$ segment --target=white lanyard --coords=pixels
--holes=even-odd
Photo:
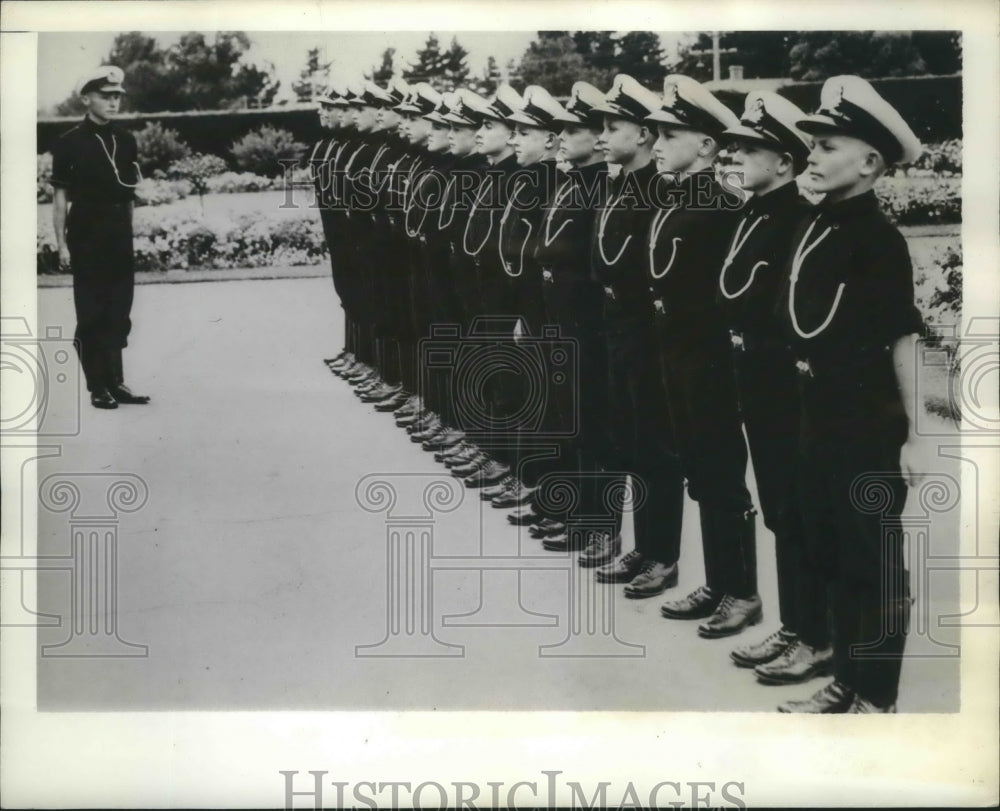
[[[529,221],[522,217],[521,220],[528,228],[525,238],[522,243],[519,258],[519,266],[516,273],[512,272],[510,263],[503,256],[503,233],[505,224],[509,216],[512,207],[520,190],[524,187],[525,182],[521,182],[516,185],[512,194],[507,204],[498,229],[498,246],[500,250],[502,264],[505,272],[510,276],[515,278],[520,276],[523,272],[524,266],[524,253],[527,243],[531,236],[531,225]]]
[[[560,208],[563,202],[573,190],[573,180],[571,179],[565,182],[557,191],[551,207],[548,212],[545,221],[545,232],[543,241],[546,248],[557,238],[564,228],[572,222],[572,218],[567,218],[559,227],[553,236],[550,232],[552,220],[556,211]]]
[[[800,328],[795,311],[795,292],[803,261],[814,248],[833,230],[829,226],[816,240],[807,246],[806,244],[819,218],[818,216],[809,226],[795,253],[792,264],[789,299],[789,310],[793,327],[798,335],[806,340],[814,337],[826,329],[830,324],[839,305],[845,285],[842,281],[838,287],[834,302],[826,318],[818,328],[810,332],[805,332]]]
[[[452,224],[455,214],[455,209],[457,204],[457,200],[455,201],[456,205],[451,205],[451,214],[446,223],[443,218],[446,209],[451,196],[451,192],[455,184],[455,177],[451,176],[448,181],[443,192],[441,204],[439,208],[438,225],[438,230],[443,230]]]
[[[725,297],[730,300],[737,298],[743,294],[753,283],[757,270],[761,267],[769,265],[767,261],[758,261],[751,270],[748,281],[739,290],[732,294],[727,291],[725,284],[726,272],[754,230],[764,219],[763,215],[756,219],[744,235],[743,230],[749,220],[748,216],[742,219],[734,237],[731,247],[721,269],[719,280],[720,290]]]
[[[417,227],[411,229],[410,222],[410,212],[417,206],[409,200],[415,200],[419,190],[428,179],[433,171],[433,168],[422,174],[418,183],[414,186],[412,194],[404,208],[404,222],[407,235],[412,238],[418,236],[426,219],[429,209],[426,207],[422,207],[423,214]]]
[[[667,220],[679,207],[673,207],[657,214],[651,229],[649,243],[649,268],[653,279],[660,279],[669,272],[676,258],[678,244],[682,242],[682,238],[676,236],[672,240],[672,247],[670,259],[662,271],[658,273],[655,269],[654,250],[658,241],[659,235]]]
[[[136,168],[137,174],[137,182],[133,184],[129,184],[122,181],[116,164],[117,144],[115,136],[112,132],[112,151],[109,153],[103,140],[98,133],[94,133],[102,148],[110,164],[119,185],[132,189],[136,188],[142,179],[141,174],[141,170],[137,162],[132,162]]]
[[[623,198],[625,189],[623,183],[623,189],[616,199],[609,204],[606,208],[602,210],[599,218],[598,241],[598,246],[601,257],[607,267],[613,266],[618,262],[626,249],[632,238],[631,234],[626,237],[618,253],[612,261],[608,259],[604,249],[604,235],[606,224],[612,212],[617,205]]]
[[[492,234],[493,226],[493,219],[494,211],[490,208],[490,228],[482,242],[474,251],[470,251],[468,247],[468,242],[469,228],[474,218],[476,210],[480,202],[483,198],[483,192],[487,190],[492,190],[493,179],[493,175],[487,173],[485,182],[476,197],[471,208],[469,216],[466,222],[466,227],[463,236],[463,250],[469,256],[473,257],[478,255],[486,244]]]

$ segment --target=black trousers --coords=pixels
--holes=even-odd
[[[825,582],[813,567],[805,565],[806,542],[797,488],[798,468],[798,428],[800,416],[798,382],[792,353],[780,343],[772,342],[756,345],[749,336],[745,336],[747,350],[737,350],[734,356],[742,414],[755,473],[759,500],[765,524],[775,537],[779,610],[782,625],[814,647],[825,647],[830,640]]]
[[[910,609],[909,580],[904,561],[903,537],[900,519],[908,490],[900,472],[899,457],[905,429],[894,421],[869,416],[868,421],[854,420],[848,425],[828,412],[843,407],[843,392],[831,402],[829,390],[820,393],[804,378],[803,426],[799,462],[800,501],[806,532],[808,553],[807,562],[826,583],[832,611],[836,677],[865,698],[883,706],[896,702]]]
[[[663,378],[667,395],[672,432],[688,483],[688,493],[699,505],[707,586],[715,591],[743,598],[750,597],[757,592],[756,559],[752,502],[744,480],[748,455],[740,417],[729,337],[726,333],[695,345],[679,346],[676,334],[659,329]]]
[[[673,450],[667,411],[667,399],[660,374],[651,331],[640,325],[609,321],[607,336],[607,387],[609,394],[610,471],[631,473],[634,496],[633,514],[636,548],[648,558],[672,565],[679,559],[683,502],[683,476],[679,457]],[[621,504],[617,502],[612,505],[620,516]]]
[[[131,331],[131,313],[134,291],[134,264],[131,210],[128,204],[97,204],[81,202],[72,204],[67,219],[67,244],[70,252],[76,317],[75,341],[89,392],[112,386],[119,382],[114,368]]]

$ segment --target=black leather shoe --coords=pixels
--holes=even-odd
[[[601,566],[614,560],[621,550],[621,538],[619,534],[613,537],[609,533],[593,531],[588,536],[588,543],[578,558],[578,563],[581,567],[590,568]]]
[[[401,391],[396,394],[375,404],[375,410],[381,412],[388,412],[397,411],[406,401],[408,396],[405,391]]]
[[[763,620],[762,603],[759,595],[754,595],[750,598],[739,598],[726,594],[713,613],[705,622],[698,626],[698,634],[703,638],[720,638],[738,634],[748,627],[759,624]]]
[[[782,685],[801,683],[817,677],[830,674],[833,669],[833,647],[814,648],[798,638],[785,649],[782,654],[769,662],[763,663],[755,667],[754,671],[759,681],[765,684]]]
[[[484,487],[479,493],[481,500],[490,500],[506,491],[513,483],[515,478],[512,474],[508,474],[501,479],[497,484],[488,487]]]
[[[91,402],[94,407],[102,409],[117,409],[118,403],[107,389],[98,389],[91,393]]]
[[[401,417],[397,414],[395,421],[398,427],[404,428],[408,431],[420,420],[420,416],[416,414],[405,415]]]
[[[570,530],[555,536],[546,537],[542,541],[542,545],[545,550],[557,552],[576,551],[581,551],[586,548],[589,542],[588,533],[578,530]]]
[[[426,450],[443,450],[457,445],[463,440],[465,436],[464,432],[454,428],[448,428],[431,440],[424,441],[423,448]]]
[[[475,451],[474,446],[462,440],[453,444],[434,453],[434,461],[445,462],[454,459],[469,457]]]
[[[389,396],[386,392],[387,386],[383,381],[379,381],[373,384],[368,384],[364,387],[360,387],[353,392],[364,402],[374,402],[382,398],[382,395]]]
[[[432,426],[438,427],[441,423],[439,417],[433,412],[424,411],[412,424],[408,426],[406,430],[411,434],[425,431]]]
[[[464,479],[474,474],[491,462],[490,458],[487,454],[480,452],[467,463],[463,465],[457,466],[452,468],[451,472],[453,476]]]
[[[678,576],[678,567],[676,563],[668,565],[658,561],[645,559],[639,572],[624,588],[624,593],[627,598],[645,598],[658,595],[677,584]]]
[[[466,486],[473,489],[477,488],[486,487],[497,483],[509,474],[510,470],[507,466],[495,460],[491,460],[478,470],[465,479]]]
[[[444,459],[444,464],[449,468],[453,470],[475,463],[485,458],[486,454],[474,447],[455,456]]]
[[[523,505],[530,501],[536,489],[532,487],[528,487],[519,480],[516,480],[513,486],[505,490],[505,492],[495,497],[491,500],[491,504],[494,508],[505,509]]]
[[[642,554],[635,549],[624,555],[616,561],[600,567],[595,571],[595,578],[597,582],[606,583],[612,583],[629,582],[638,575],[643,566],[644,558]]]
[[[533,525],[545,520],[529,507],[527,507],[507,515],[508,522],[516,526],[528,526]],[[536,537],[532,532],[532,537]]]
[[[119,384],[109,389],[109,393],[115,401],[120,404],[133,404],[140,405],[149,403],[151,398],[149,396],[137,395],[133,393],[123,384]]]
[[[536,525],[529,527],[529,535],[534,538],[540,539],[565,533],[567,528],[565,523],[548,518],[541,518]]]
[[[880,705],[863,698],[857,694],[847,712],[849,714],[895,714],[897,711],[895,702],[886,706]]]
[[[412,442],[422,442],[430,439],[446,428],[436,415],[433,419],[429,420],[421,430],[415,430],[409,435]]]
[[[416,395],[409,395],[401,407],[396,410],[396,417],[399,418],[418,415],[421,409],[421,405],[419,399]]]
[[[778,711],[784,713],[837,714],[846,713],[852,705],[855,695],[853,690],[840,682],[835,680],[807,699],[787,701],[778,706]]]
[[[388,384],[384,384],[374,391],[361,397],[363,402],[380,403],[391,399],[402,393],[402,387],[398,384],[394,386]]]
[[[761,641],[744,645],[730,652],[730,658],[738,667],[749,668],[772,661],[782,654],[797,638],[796,634],[782,627]]]
[[[667,618],[676,619],[703,619],[711,616],[722,599],[722,595],[714,593],[706,586],[701,586],[693,592],[685,597],[675,601],[669,601],[661,606],[661,615]]]

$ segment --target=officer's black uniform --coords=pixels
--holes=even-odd
[[[524,408],[524,419],[518,421],[514,430],[514,472],[526,486],[533,487],[541,475],[565,466],[557,456],[562,448],[553,442],[548,429],[555,423],[553,398],[561,388],[567,388],[570,378],[563,372],[564,377],[556,377],[560,370],[548,364],[554,354],[561,357],[556,341],[540,340],[544,311],[541,274],[534,250],[545,212],[544,205],[553,189],[561,185],[562,175],[554,160],[543,160],[517,170],[508,179],[509,193],[497,231],[497,244],[504,281],[509,288],[507,296],[511,313],[519,318],[522,337],[513,343],[513,351],[520,355],[522,368],[542,370],[543,379],[532,381],[530,374],[523,374],[510,381],[510,408]]]
[[[565,470],[578,484],[579,501],[572,513],[579,518],[599,519],[608,513],[602,499],[603,486],[598,473],[609,460],[607,427],[608,409],[606,342],[602,317],[603,291],[590,275],[589,256],[596,208],[607,183],[608,166],[604,161],[570,169],[549,202],[535,241],[535,259],[540,273],[546,323],[558,326],[561,338],[574,342],[576,373],[575,387],[552,387],[557,422],[553,435],[567,437],[560,458]],[[540,494],[541,503],[535,503],[535,513],[545,515],[544,500]],[[611,533],[613,527],[602,528]]]
[[[802,403],[799,476],[802,508],[812,560],[830,583],[834,625],[835,676],[860,696],[882,707],[895,704],[909,614],[908,575],[905,571],[899,518],[907,496],[899,465],[900,449],[908,434],[908,422],[894,371],[892,347],[899,338],[922,331],[922,320],[913,303],[912,267],[905,240],[880,210],[873,191],[838,202],[820,204],[815,215],[803,223],[793,243],[795,252],[779,310],[802,370],[799,378]]]
[[[658,213],[651,226],[648,271],[649,307],[654,313],[675,448],[681,457],[690,497],[699,503],[707,586],[715,594],[747,599],[757,594],[753,507],[744,479],[747,459],[733,372],[730,337],[716,302],[717,271],[725,259],[726,237],[731,231],[741,198],[719,185],[711,168],[688,175],[668,192],[672,204]]]
[[[632,472],[639,490],[633,516],[636,548],[647,559],[670,565],[676,563],[679,554],[683,500],[683,479],[679,460],[671,445],[667,400],[660,371],[647,276],[647,235],[655,209],[652,190],[658,181],[655,165],[651,163],[631,173],[622,172],[611,184],[608,202],[598,211],[590,253],[592,273],[604,290],[604,317],[608,350],[609,425],[615,457],[612,469]],[[616,532],[621,528],[621,511],[616,514]]]
[[[131,331],[130,313],[133,301],[134,270],[132,212],[135,186],[139,180],[137,143],[133,135],[112,121],[99,126],[89,116],[58,139],[53,148],[52,186],[66,190],[70,206],[66,222],[67,244],[70,252],[77,323],[75,340],[89,392],[112,390],[123,383],[121,352]]]
[[[511,285],[501,263],[498,247],[499,225],[509,194],[508,179],[517,168],[516,157],[510,155],[486,168],[462,237],[462,249],[471,261],[471,272],[475,275],[476,313],[499,340],[512,339],[516,308]],[[483,396],[489,403],[490,413],[483,441],[495,459],[509,467],[516,464],[514,436],[503,428],[508,417],[518,406],[518,381],[515,374],[502,371],[484,377],[486,391],[474,396]],[[490,362],[489,354],[484,354],[484,362]]]
[[[782,625],[815,649],[830,645],[824,584],[815,581],[813,567],[803,568],[804,541],[801,515],[796,491],[798,438],[796,430],[800,409],[794,359],[775,312],[796,229],[813,209],[801,196],[795,183],[791,182],[764,195],[755,195],[742,211],[720,272],[718,298],[733,336],[734,356],[742,414],[749,444],[764,523],[775,534],[779,607]]]

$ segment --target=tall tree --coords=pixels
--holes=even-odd
[[[372,66],[368,71],[364,73],[365,78],[383,86],[387,84],[394,76],[394,56],[397,50],[392,47],[387,47],[383,52],[381,58],[381,62],[379,66]]]
[[[569,96],[574,81],[583,80],[602,88],[609,87],[613,76],[613,70],[598,68],[587,64],[585,56],[580,53],[576,39],[566,31],[539,31],[536,40],[530,43],[521,60],[518,73],[525,85],[538,84],[544,87],[555,96]]]
[[[912,31],[912,38],[913,44],[919,51],[924,61],[928,73],[937,75],[959,73],[962,69],[962,36],[960,31]]]
[[[661,89],[663,77],[668,73],[664,63],[664,55],[659,36],[653,32],[632,31],[626,33],[617,39],[618,56],[617,61],[618,70],[631,76],[645,86],[657,91]]]
[[[292,83],[291,87],[299,102],[308,102],[312,100],[317,92],[321,92],[329,82],[330,69],[333,62],[321,63],[320,48],[315,47],[308,50],[306,64],[300,72],[298,80]]]
[[[423,47],[417,51],[416,62],[402,72],[403,78],[410,83],[423,82],[429,83],[437,89],[441,89],[446,62],[446,56],[442,54],[437,36],[432,32],[428,37]]]
[[[443,55],[443,64],[442,83],[445,90],[451,91],[465,84],[469,74],[469,69],[467,64],[468,52],[453,36],[449,49]]]
[[[189,109],[223,109],[241,106],[248,99],[257,99],[262,103],[271,101],[279,85],[273,79],[273,67],[266,71],[244,60],[251,43],[244,32],[222,32],[215,34],[210,43],[201,32],[190,32],[183,35],[177,45],[169,50],[169,63],[183,78],[181,93],[190,105]]]
[[[577,51],[583,58],[586,65],[597,70],[612,72],[616,65],[617,44],[614,32],[610,31],[575,31],[572,35]]]
[[[843,73],[854,73],[866,77],[907,76],[926,74],[926,65],[909,32],[817,32],[799,32],[798,40],[789,51],[790,66],[789,74],[792,78],[803,81],[818,81]]]
[[[122,68],[126,76],[125,82],[128,92],[122,103],[125,109],[143,112],[181,109],[179,97],[182,80],[168,62],[168,52],[160,47],[156,40],[139,32],[128,32],[117,35],[108,54],[104,57],[104,64],[112,64]]]
[[[244,32],[218,32],[210,42],[203,33],[191,32],[182,35],[178,43],[165,51],[154,38],[135,31],[117,35],[103,63],[117,65],[125,71],[126,99],[127,109],[140,112],[181,111],[197,109],[225,109],[245,105],[249,98],[262,105],[270,104],[280,85],[275,81],[273,64],[265,63],[263,67],[252,63],[249,56],[250,40]],[[58,109],[72,111],[79,103],[68,100]]]

